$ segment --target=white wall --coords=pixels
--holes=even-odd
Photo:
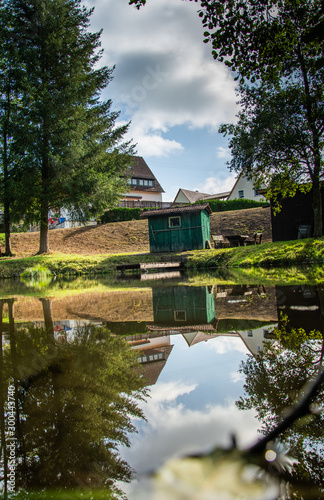
[[[141,196],[140,201],[158,201],[162,202],[162,193],[153,192],[143,191],[135,190],[137,191],[130,192],[125,195],[128,196]]]
[[[189,203],[189,201],[185,195],[184,195],[182,191],[181,190],[175,199],[174,202],[179,203]]]
[[[228,200],[240,199],[239,192],[239,191],[243,190],[244,194],[243,198],[258,201],[265,201],[265,197],[263,195],[259,195],[255,196],[255,190],[253,186],[253,182],[249,180],[247,180],[246,176],[241,176],[238,181],[233,191],[229,197]]]

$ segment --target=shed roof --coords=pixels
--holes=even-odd
[[[206,210],[210,214],[212,214],[212,211],[208,203],[204,203],[206,204],[188,205],[177,207],[172,207],[164,209],[158,209],[146,211],[141,214],[141,218],[147,218],[153,216],[168,215],[185,213],[192,212],[200,212]]]

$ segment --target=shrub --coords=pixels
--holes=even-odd
[[[140,219],[141,210],[142,209],[138,208],[116,207],[105,211],[103,215],[101,215],[100,220],[102,224],[116,222],[133,220],[133,219],[137,220]]]
[[[215,199],[217,200],[206,200],[204,201],[202,200],[195,203],[200,204],[208,202],[212,211],[214,212],[227,211],[244,209],[251,208],[271,206],[268,202],[261,202],[253,200],[245,199],[223,200]]]

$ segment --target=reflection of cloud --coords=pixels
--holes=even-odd
[[[171,456],[206,450],[214,446],[229,447],[231,435],[234,433],[238,436],[239,446],[243,440],[245,445],[250,444],[255,438],[257,424],[253,411],[239,412],[232,400],[223,405],[211,405],[200,410],[192,410],[177,402],[177,398],[194,390],[195,386],[175,382],[166,384],[158,384],[152,388],[151,397],[143,408],[148,422],[140,427],[139,434],[131,437],[132,443],[130,449],[121,449],[122,457],[139,473],[154,469]]]
[[[245,353],[249,352],[247,348],[240,337],[227,337],[224,336],[216,338],[213,342],[208,342],[208,348],[214,350],[218,354],[226,354],[232,352],[238,352]]]

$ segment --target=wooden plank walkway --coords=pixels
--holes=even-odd
[[[118,271],[124,272],[127,270],[143,270],[145,271],[151,269],[160,269],[158,270],[167,269],[180,268],[181,266],[181,262],[165,262],[161,263],[146,263],[126,264],[122,264],[115,266]]]

